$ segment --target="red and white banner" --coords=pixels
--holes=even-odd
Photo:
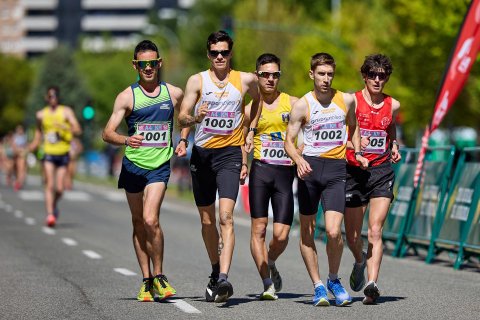
[[[426,130],[422,139],[422,146],[417,164],[414,181],[415,186],[417,186],[421,171],[423,160],[425,154],[428,138],[433,131],[436,130],[460,93],[468,77],[480,47],[480,0],[472,0],[469,8],[466,14],[456,42],[455,48],[447,64],[447,70],[444,76],[441,87],[436,102],[433,117],[429,128]]]

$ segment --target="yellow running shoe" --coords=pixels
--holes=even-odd
[[[143,281],[143,282],[139,292],[137,296],[137,300],[143,302],[153,302],[154,300],[154,292],[152,282],[152,278],[148,278],[144,280]]]
[[[176,290],[169,284],[167,279],[165,275],[158,275],[154,278],[153,283],[153,288],[154,292],[158,295],[159,299],[161,300],[174,295],[176,294]]]

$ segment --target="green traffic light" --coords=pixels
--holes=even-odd
[[[83,117],[85,120],[89,120],[93,119],[95,115],[95,111],[93,107],[88,105],[84,107],[82,113]]]

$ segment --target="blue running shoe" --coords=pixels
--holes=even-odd
[[[328,298],[327,291],[324,285],[323,284],[315,288],[313,300],[313,305],[316,306],[330,306],[330,304]]]
[[[353,301],[352,300],[350,296],[346,290],[344,288],[340,282],[340,279],[336,278],[338,279],[331,281],[329,278],[327,281],[327,287],[330,292],[335,298],[336,306],[344,306],[349,304]]]

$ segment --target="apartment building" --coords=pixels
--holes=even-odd
[[[152,14],[161,18],[170,19],[175,17],[179,10],[186,10],[194,4],[195,0],[0,0],[0,51],[4,53],[30,57],[40,55],[56,47],[61,43],[65,43],[75,47],[81,46],[86,50],[101,51],[107,47],[122,48],[129,47],[138,40],[138,35],[148,30]]]

